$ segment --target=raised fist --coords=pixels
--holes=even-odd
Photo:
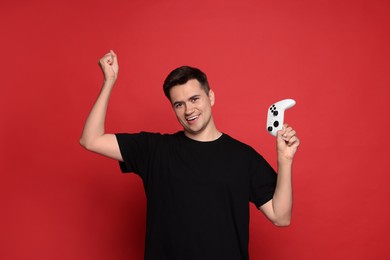
[[[118,65],[117,56],[112,49],[110,52],[105,55],[99,60],[99,64],[103,72],[105,80],[116,80],[118,76],[119,67]]]

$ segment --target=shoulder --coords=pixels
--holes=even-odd
[[[257,153],[254,148],[253,148],[249,145],[232,137],[227,134],[224,134],[223,137],[223,142],[227,145],[231,146],[231,147],[239,150],[243,152],[253,153]]]
[[[266,159],[256,150],[251,146],[224,133],[225,137],[225,141],[228,146],[227,146],[225,150],[230,151],[236,155],[234,156],[236,156],[242,160],[248,162],[254,162],[263,164],[266,163]]]
[[[117,133],[115,134],[118,141],[118,143],[127,143],[131,142],[142,143],[157,143],[176,139],[180,138],[180,132],[173,134],[164,134],[156,132],[151,132],[141,131],[143,132],[135,133]]]

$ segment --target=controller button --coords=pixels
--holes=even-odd
[[[273,123],[274,127],[278,127],[279,126],[279,122],[277,121],[276,121]]]
[[[278,111],[274,111],[273,114],[275,116],[279,115],[278,114]]]
[[[267,130],[270,132],[273,130],[272,126],[269,126]]]

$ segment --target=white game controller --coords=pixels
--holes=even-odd
[[[295,100],[291,99],[286,99],[275,103],[270,106],[268,110],[267,119],[267,123],[266,127],[268,132],[272,135],[275,136],[277,135],[277,131],[281,130],[283,128],[284,120],[284,111],[292,107],[296,104]]]

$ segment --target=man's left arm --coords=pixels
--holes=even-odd
[[[278,169],[276,189],[272,199],[259,208],[269,220],[277,226],[289,226],[291,220],[292,210],[292,167],[294,156],[301,141],[296,137],[296,131],[291,127],[285,124],[282,130],[278,131],[277,138],[277,163]]]

